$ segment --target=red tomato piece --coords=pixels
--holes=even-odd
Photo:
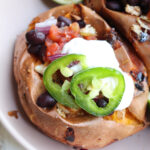
[[[52,43],[48,48],[47,46],[46,56],[48,57],[57,53],[58,53],[59,49],[59,47],[58,43]]]
[[[60,32],[58,27],[56,25],[52,25],[50,29],[48,37],[53,41],[55,42],[59,42],[59,41],[61,38]]]
[[[47,38],[46,39],[45,43],[46,47],[52,46],[51,45],[53,42],[51,39]]]
[[[80,36],[79,32],[80,34],[80,28],[78,24],[79,23],[75,23],[71,24],[68,28],[68,26],[65,27],[60,29],[56,25],[52,25],[51,27],[47,38],[45,44],[47,48],[46,53],[47,59],[50,56],[61,53],[61,51],[63,48],[64,44],[68,42],[72,39],[76,37],[79,37]]]

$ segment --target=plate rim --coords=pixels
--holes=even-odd
[[[7,133],[11,133],[10,134],[23,148],[31,150],[36,150],[32,145],[28,143],[26,139],[20,134],[19,135],[19,131],[18,133],[17,131],[10,123],[9,125],[9,120],[8,122],[6,118],[5,120],[5,117],[1,111],[0,114],[0,122],[1,122],[3,127],[9,132]]]

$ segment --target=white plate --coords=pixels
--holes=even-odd
[[[26,29],[33,17],[53,6],[53,3],[49,0],[0,0],[0,118],[2,122],[7,129],[19,143],[21,143],[25,149],[32,150],[70,150],[70,147],[62,144],[51,139],[42,133],[35,127],[31,124],[21,110],[21,107],[19,106],[17,93],[16,90],[16,83],[15,83],[12,71],[13,54],[14,48],[14,43],[17,36],[19,34]],[[150,129],[145,129],[145,130],[135,135],[113,144],[104,148],[103,150],[133,150],[131,149],[140,150],[149,150],[150,144]],[[19,116],[19,120],[8,116],[8,112],[12,110],[17,110],[20,109]]]

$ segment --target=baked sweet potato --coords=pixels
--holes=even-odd
[[[139,35],[135,35],[134,31],[139,29],[134,29],[134,25],[142,25],[142,31],[144,26],[145,28],[146,26],[146,30],[149,30],[148,33],[150,30],[150,23],[148,20],[150,12],[150,9],[149,12],[147,15],[147,21],[141,17],[130,14],[124,12],[112,10],[107,7],[106,4],[106,0],[85,0],[86,5],[94,10],[101,15],[112,24],[116,27],[116,28],[122,35],[126,37],[126,39],[130,41],[130,42],[133,46],[134,47],[136,52],[140,57],[144,63],[145,63],[148,74],[148,81],[150,86],[150,83],[150,44],[150,40],[143,41],[142,39],[138,39],[138,36],[141,36]],[[135,31],[135,32],[139,32],[140,31]],[[149,7],[148,4],[147,7]]]
[[[34,19],[29,26],[29,31],[34,27],[35,23],[43,21],[52,16],[58,17],[59,15],[64,16],[69,13],[74,14],[81,17],[87,23],[92,25],[96,30],[98,34],[99,39],[106,39],[110,40],[113,44],[115,51],[116,56],[120,63],[121,68],[126,72],[132,74],[136,81],[136,75],[141,71],[145,77],[142,83],[143,91],[135,90],[134,98],[130,107],[124,110],[120,111],[115,111],[112,115],[104,117],[95,117],[86,113],[82,111],[75,111],[57,103],[55,107],[51,109],[44,109],[37,106],[36,101],[39,96],[46,90],[44,86],[42,78],[34,69],[36,65],[41,63],[38,59],[29,54],[27,50],[27,46],[25,36],[26,32],[20,35],[17,39],[15,48],[14,59],[14,73],[18,86],[18,92],[20,100],[24,110],[32,123],[38,127],[42,131],[47,135],[63,143],[67,144],[81,148],[96,148],[103,147],[113,142],[120,140],[137,132],[141,130],[147,126],[145,119],[146,103],[147,105],[148,88],[146,80],[147,75],[143,64],[133,52],[133,47],[121,38],[121,36],[119,40],[112,38],[114,34],[113,31],[107,23],[99,16],[95,12],[88,8],[82,5],[68,5],[64,6],[60,6],[52,9],[40,15]],[[115,36],[119,38],[119,34]]]

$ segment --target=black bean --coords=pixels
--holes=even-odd
[[[143,42],[144,42],[148,40],[148,36],[149,37],[147,33],[143,32],[140,34],[140,40],[138,41]]]
[[[26,33],[26,39],[28,43],[32,45],[36,45],[43,44],[45,41],[45,34],[41,32],[38,32],[34,30],[32,30]]]
[[[57,22],[57,25],[59,28],[64,27],[67,25],[63,22]]]
[[[150,9],[150,0],[141,0],[140,5],[143,13],[146,14],[147,14]]]
[[[28,45],[28,52],[31,54],[35,54],[33,55],[37,56],[43,63],[45,59],[46,47],[45,45]]]
[[[34,54],[38,55],[38,54],[40,51],[42,47],[42,45],[29,45],[28,47],[28,51],[30,54]]]
[[[85,20],[80,19],[82,20],[78,20],[77,23],[79,24],[80,28],[84,28],[86,25],[84,21]]]
[[[38,54],[39,59],[43,62],[44,62],[45,55],[46,51],[46,46],[44,45],[43,44]]]
[[[122,11],[123,9],[121,4],[120,1],[114,0],[109,1],[111,0],[107,0],[106,5],[109,9],[118,11]]]
[[[144,88],[142,84],[138,83],[135,83],[135,87],[140,91],[144,91],[143,88]]]
[[[108,98],[104,96],[102,92],[100,92],[98,96],[93,99],[99,108],[100,107],[107,107],[105,106],[109,103],[109,99]]]
[[[67,26],[68,26],[73,22],[71,20],[63,16],[59,16],[57,19],[58,23],[57,24],[58,28],[59,26],[61,27],[64,26],[62,27]],[[62,22],[63,22],[63,23],[62,24]]]
[[[145,78],[142,72],[139,72],[136,79],[137,81],[142,82],[144,79]]]
[[[46,92],[42,94],[38,97],[36,104],[40,107],[45,108],[53,108],[51,107],[55,106],[56,102],[56,100],[50,96],[51,95],[47,92]]]
[[[135,78],[135,73],[132,71],[130,71],[130,75],[134,78]]]
[[[113,47],[115,43],[118,39],[120,42],[120,39],[117,33],[113,27],[112,29],[109,33],[108,31],[104,36],[104,39],[108,41],[106,42],[109,42]]]
[[[139,6],[139,4],[140,0],[127,0],[128,4],[130,4],[132,6]]]
[[[69,127],[70,128],[67,128],[66,132],[65,139],[71,142],[73,142],[75,139],[74,131],[73,128]]]
[[[106,106],[108,103],[109,102],[105,100],[107,99],[101,98],[103,99],[99,99],[96,104],[97,104],[98,107],[106,107]]]

